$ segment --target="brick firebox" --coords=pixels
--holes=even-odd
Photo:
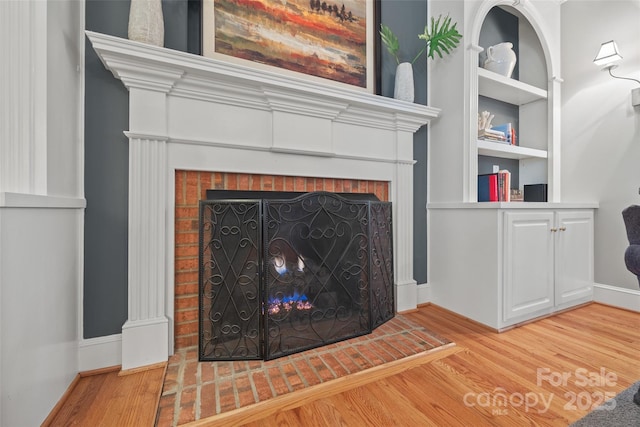
[[[373,193],[382,201],[389,201],[389,182],[360,180],[316,178],[213,172],[183,171],[178,170],[175,175],[175,316],[174,324],[175,338],[175,350],[196,346],[198,341],[198,204],[200,199],[206,199],[206,189],[277,191],[320,191],[354,193]]]

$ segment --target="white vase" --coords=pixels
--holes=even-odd
[[[414,89],[414,80],[412,64],[408,62],[403,62],[398,65],[396,69],[394,92],[394,98],[400,100],[409,102],[413,102],[415,94]]]
[[[158,46],[164,46],[164,25],[161,0],[131,0],[130,11],[128,26],[128,39]]]
[[[514,69],[517,60],[515,52],[512,49],[514,45],[510,42],[504,42],[493,46],[488,47],[486,51],[487,58],[484,64],[484,68],[510,78]]]

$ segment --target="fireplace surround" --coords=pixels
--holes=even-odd
[[[176,178],[178,171],[190,171],[273,175],[387,182],[393,211],[393,234],[394,286],[396,311],[415,309],[417,302],[417,284],[413,277],[413,133],[438,115],[438,109],[374,95],[344,85],[207,58],[92,32],[85,32],[100,60],[129,91],[129,129],[124,131],[129,140],[128,317],[122,329],[122,368],[126,370],[167,360],[174,350],[175,278]]]
[[[373,194],[314,192],[307,193],[222,191],[209,190],[206,199],[199,202],[199,360],[233,360],[272,359],[366,334],[392,318],[394,313],[391,203],[379,201]]]

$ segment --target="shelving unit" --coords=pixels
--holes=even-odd
[[[478,93],[483,96],[495,99],[504,102],[520,106],[539,100],[547,99],[547,91],[531,85],[501,75],[483,68],[478,67],[477,71],[478,75]]]
[[[593,233],[594,203],[562,203],[560,191],[561,141],[559,110],[560,76],[559,28],[548,25],[560,19],[560,5],[538,0],[506,4],[499,0],[434,2],[431,15],[448,14],[465,18],[457,25],[464,38],[465,46],[445,61],[434,61],[429,74],[430,104],[442,108],[442,115],[430,126],[428,180],[428,266],[431,302],[495,329],[500,330],[589,301],[593,299]],[[548,202],[477,202],[477,176],[492,165],[505,166],[516,176],[520,191],[527,184],[548,184]],[[488,47],[505,41],[512,42],[518,58],[518,68],[511,79],[481,67],[481,54]],[[478,139],[478,113],[485,110],[496,114],[493,125],[511,122],[517,131],[516,145]]]
[[[508,159],[515,159],[519,160],[536,158],[541,159],[547,159],[548,155],[547,151],[512,145],[483,140],[477,140],[477,149],[478,155],[490,156]]]

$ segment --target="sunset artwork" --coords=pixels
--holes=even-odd
[[[213,31],[204,34],[214,39],[215,52],[324,78],[365,88],[367,87],[367,7],[371,7],[371,0],[341,0],[334,2],[330,0],[213,0]],[[203,22],[205,28],[212,23]]]

